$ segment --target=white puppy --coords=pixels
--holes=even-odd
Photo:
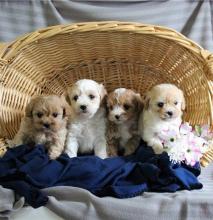
[[[164,151],[162,143],[158,136],[159,132],[163,130],[168,130],[170,129],[178,131],[182,121],[181,116],[182,118],[182,112],[185,108],[185,101],[184,97],[183,92],[174,85],[170,84],[161,84],[152,88],[147,94],[145,100],[145,106],[143,111],[140,116],[139,124],[139,128],[142,139],[150,146],[152,147],[156,154],[160,154]]]
[[[78,152],[83,153],[89,153],[94,151],[95,155],[105,159],[107,155],[106,150],[106,140],[105,136],[106,128],[106,113],[105,108],[102,104],[106,95],[106,91],[103,85],[96,82],[92,80],[87,79],[83,79],[78,81],[68,90],[67,97],[67,101],[69,102],[71,109],[71,117],[69,121],[68,128],[68,132],[66,144],[66,153],[71,157],[76,157]]]

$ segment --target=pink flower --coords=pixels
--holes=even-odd
[[[168,141],[174,141],[178,136],[178,132],[176,130],[172,129],[169,130],[168,128],[167,130],[165,129],[161,131],[158,135],[158,136],[164,143]]]
[[[188,124],[190,123],[183,123],[182,125],[181,123],[180,129],[180,133],[181,135],[185,135],[189,134],[192,130],[192,127]]]
[[[210,143],[209,138],[212,134],[209,130],[209,126],[196,126],[194,132],[193,130],[189,123],[185,123],[180,126],[180,130],[179,131],[169,128],[171,129],[166,129],[159,133],[158,136],[162,142],[170,158],[170,160],[177,163],[184,162],[189,165],[194,166],[196,162],[198,162],[202,156],[203,153],[207,150]]]

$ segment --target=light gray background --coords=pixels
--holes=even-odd
[[[66,0],[0,0],[0,41],[9,41],[13,40],[19,35],[39,29],[44,27],[53,25],[77,22],[98,21],[109,20],[130,21],[146,23],[166,26],[177,30],[198,43],[206,49],[213,51],[213,0],[128,0],[117,0],[111,1],[95,0],[91,1],[83,0],[76,1]]]

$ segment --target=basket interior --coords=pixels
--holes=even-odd
[[[17,130],[24,112],[25,107],[33,95],[40,94],[61,94],[78,79],[85,78],[93,79],[104,84],[109,92],[118,87],[124,87],[134,89],[139,92],[144,97],[146,91],[157,84],[166,82],[175,84],[183,90],[185,95],[187,106],[183,119],[193,124],[197,124],[210,123],[210,111],[207,79],[203,71],[204,68],[202,60],[194,53],[174,41],[147,34],[113,31],[89,31],[87,32],[75,32],[59,34],[24,46],[2,69],[3,83],[0,94],[0,101],[1,105],[0,114],[0,137],[12,138]]]

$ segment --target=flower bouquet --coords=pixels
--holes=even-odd
[[[183,162],[187,164],[188,165],[194,166],[197,162],[199,162],[202,156],[208,149],[211,144],[213,144],[213,134],[210,130],[208,125],[200,126],[196,126],[193,128],[188,124],[190,123],[183,123],[180,127],[179,131],[171,130],[162,130],[162,132],[158,134],[158,135],[162,142],[164,147],[164,151],[165,151],[169,154],[170,160],[174,163],[179,163]]]

